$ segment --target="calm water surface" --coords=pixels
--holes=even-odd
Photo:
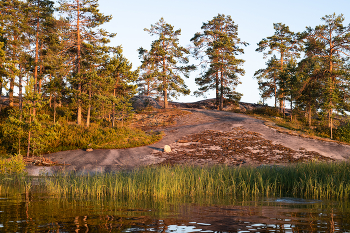
[[[33,196],[23,195],[9,196],[0,196],[0,232],[350,232],[350,202],[342,202],[298,199],[292,198],[265,198],[253,201],[225,200],[195,200],[169,201],[158,202],[142,200],[70,199],[59,199],[42,194]]]

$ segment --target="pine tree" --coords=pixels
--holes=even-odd
[[[154,72],[156,64],[155,65],[154,59],[150,56],[149,51],[146,50],[142,48],[137,49],[139,53],[139,57],[141,60],[142,64],[140,67],[140,75],[137,81],[138,89],[138,93],[142,95],[149,96],[156,96],[158,93],[158,86],[160,86],[160,82],[155,75],[156,75],[156,72]]]
[[[314,57],[310,57],[306,56],[305,58],[301,60],[298,64],[297,71],[297,75],[299,79],[300,84],[295,98],[296,100],[296,105],[301,109],[305,111],[305,116],[309,126],[310,128],[312,124],[312,115],[317,114],[317,110],[320,109],[320,105],[322,101],[322,92],[323,86],[322,82],[323,72],[322,64],[318,58]]]
[[[122,54],[122,50],[120,47],[119,49],[112,58],[109,59],[106,68],[107,75],[109,78],[109,83],[107,91],[110,93],[112,92],[111,100],[112,104],[112,127],[115,127],[115,123],[117,115],[122,121],[130,114],[131,110],[131,106],[130,99],[135,95],[136,91],[136,85],[134,84],[137,79],[139,75],[139,70],[132,71],[132,65]]]
[[[317,57],[323,64],[323,69],[324,73],[322,81],[324,85],[323,96],[324,100],[323,107],[328,113],[328,118],[331,137],[333,139],[333,120],[334,110],[336,109],[340,110],[344,108],[342,105],[340,87],[344,80],[345,74],[343,72],[347,70],[343,68],[345,65],[344,60],[350,56],[350,23],[346,28],[343,24],[344,19],[343,15],[334,15],[327,15],[321,19],[325,22],[323,25],[316,26],[315,28],[308,27],[306,32],[307,38],[307,45],[306,52],[309,57]]]
[[[53,26],[52,21],[54,21],[53,12],[54,14],[54,2],[47,0],[27,0],[27,16],[30,20],[29,19],[31,29],[30,33],[32,38],[34,51],[33,52],[34,56],[33,63],[33,68],[30,70],[33,70],[34,85],[33,96],[34,97],[33,102],[36,102],[41,92],[42,83],[44,75],[44,57],[43,50],[47,49],[45,38],[50,37],[52,33],[54,33],[52,26]],[[35,116],[36,110],[34,107],[33,112]]]
[[[290,108],[291,110],[290,119],[293,120],[293,104],[296,100],[298,95],[299,87],[300,89],[301,82],[300,78],[298,74],[298,65],[294,59],[290,59],[286,66],[284,69],[282,74],[280,74],[280,80],[279,85],[283,91],[282,95],[290,102]]]
[[[46,78],[42,77],[42,89],[40,86],[41,82],[38,89],[42,91],[42,96],[49,96],[49,107],[53,109],[53,122],[56,123],[56,110],[57,104],[62,107],[62,101],[69,96],[67,82],[68,84],[67,78],[71,73],[69,68],[71,60],[69,51],[66,50],[68,46],[67,47],[68,38],[66,38],[67,33],[66,33],[69,29],[67,22],[63,19],[56,19],[52,18],[46,22],[47,26],[48,33],[43,39],[46,46],[41,52],[42,56],[42,70],[44,71]]]
[[[278,89],[279,71],[279,63],[278,59],[274,56],[272,56],[266,63],[267,67],[264,69],[260,69],[254,73],[254,77],[258,80],[259,89],[262,97],[264,99],[269,98],[273,96],[274,96],[275,101],[274,102],[275,109],[276,108],[278,95],[277,93]]]
[[[25,54],[28,50],[27,35],[25,34],[26,30],[26,16],[25,18],[26,4],[21,1],[14,0],[12,1],[0,1],[0,13],[1,17],[0,26],[3,30],[2,36],[4,44],[3,49],[5,53],[5,63],[3,63],[3,76],[5,80],[1,79],[0,88],[1,90],[6,82],[9,84],[9,106],[14,106],[14,96],[13,96],[15,85],[15,78],[23,76],[23,64]]]
[[[99,28],[102,24],[111,20],[112,16],[106,16],[99,12],[98,7],[98,0],[60,0],[59,3],[60,4],[59,11],[67,17],[65,18],[69,21],[71,28],[71,42],[70,46],[76,53],[73,64],[73,79],[71,79],[71,83],[76,89],[77,117],[77,124],[80,125],[82,120],[82,86],[85,78],[82,74],[82,44],[97,40],[106,40],[106,37],[113,37],[115,34],[109,34],[104,30]]]
[[[282,74],[285,66],[289,59],[294,56],[298,57],[300,52],[300,43],[298,39],[298,35],[291,31],[290,31],[289,27],[284,24],[280,23],[273,24],[275,31],[274,35],[263,39],[258,43],[258,47],[255,51],[262,52],[266,50],[268,51],[263,53],[265,58],[269,55],[276,53],[279,55],[279,68],[280,74]],[[284,95],[279,96],[280,101],[280,108],[283,113],[284,111]],[[280,93],[284,93],[282,89]]]
[[[188,63],[188,58],[184,56],[190,52],[179,44],[178,36],[182,33],[180,29],[174,31],[173,26],[165,22],[162,17],[156,24],[152,25],[150,29],[143,29],[152,35],[156,35],[159,37],[152,42],[150,51],[149,52],[149,59],[153,59],[154,67],[152,76],[157,78],[161,82],[158,87],[158,91],[162,92],[164,101],[164,109],[168,108],[168,95],[175,97],[180,93],[187,95],[190,91],[185,84],[183,79],[180,74],[182,74],[188,78],[189,72],[194,69],[194,66],[185,65]],[[148,58],[144,62],[145,63],[149,62]]]
[[[1,84],[3,83],[2,79],[5,74],[5,57],[4,44],[4,40],[3,36],[4,32],[0,24],[0,82]],[[0,87],[0,100],[1,102],[1,97],[2,91],[1,93],[2,86],[2,84]],[[1,17],[0,20],[1,22]]]
[[[231,18],[232,17],[219,14],[208,22],[203,24],[201,28],[202,32],[198,33],[191,39],[196,47],[194,50],[194,55],[202,61],[204,70],[202,72],[200,77],[196,78],[196,82],[200,87],[196,93],[201,94],[211,89],[216,89],[216,99],[221,111],[223,108],[224,97],[228,97],[235,100],[240,99],[241,94],[234,91],[235,88],[240,82],[237,74],[244,75],[244,70],[240,67],[244,62],[244,60],[236,58],[237,55],[244,53],[244,50],[239,45],[249,45],[245,42],[241,42],[240,38],[238,38],[238,27]]]

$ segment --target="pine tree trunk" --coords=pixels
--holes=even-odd
[[[330,121],[331,127],[330,126],[331,139],[333,139],[333,118],[331,117]]]
[[[115,127],[115,104],[113,101],[112,108],[112,127]],[[116,91],[114,87],[113,95],[115,98],[116,95]]]
[[[219,105],[220,101],[220,96],[219,92],[220,94],[219,85],[220,81],[219,83],[219,76],[217,71],[215,74],[216,78],[215,76],[216,80],[216,85],[215,83],[216,87],[216,106],[219,107],[220,103]]]
[[[220,71],[216,70],[215,75],[215,81],[216,97],[216,105],[217,109],[220,109],[220,100],[221,102],[220,95],[220,87],[219,72]],[[215,51],[216,58],[215,56],[214,60],[214,64],[218,62],[218,58],[219,52],[217,48]],[[218,25],[216,25],[215,28],[216,30],[220,30],[220,26]],[[217,35],[215,35],[214,37],[215,39],[213,40],[217,41],[219,36]]]
[[[329,112],[328,116],[329,118],[329,122],[330,134],[330,138],[333,139],[333,120],[332,113],[332,109],[330,109]]]
[[[40,93],[41,95],[42,85],[42,76],[43,78],[42,73],[42,69],[43,69],[41,65],[40,67],[40,71],[41,69],[40,74],[41,74],[39,79],[38,82],[38,91],[37,89],[39,95]]]
[[[78,100],[77,115],[77,124],[80,125],[81,125],[82,114],[81,99],[80,100],[81,94],[81,85],[79,82],[78,87]]]
[[[0,83],[0,113],[2,109],[2,92],[3,84],[1,80]]]
[[[333,124],[332,120],[333,120],[332,114],[333,108],[333,101],[331,97],[330,102],[329,118],[330,132],[330,138],[333,139]],[[330,60],[329,58],[330,64],[330,68],[331,82],[330,93],[331,91],[331,96],[333,96],[333,92],[334,90],[333,86],[334,82],[332,71],[333,73],[333,68],[332,55],[333,51],[331,47],[330,56]]]
[[[31,132],[29,129],[28,135],[27,150],[27,156],[28,158],[30,154],[31,140]],[[32,120],[31,115],[29,119],[29,124],[31,124]],[[29,109],[29,113],[31,114],[31,109]]]
[[[167,86],[166,73],[165,58],[163,58],[163,89],[164,105],[164,109],[167,109],[168,107],[167,91]]]
[[[78,88],[77,86],[78,92],[78,99],[77,104],[78,102],[77,111],[77,124],[80,125],[81,125],[82,115],[81,117],[82,112],[81,95],[82,90],[81,86],[82,84],[80,78],[81,80],[80,73],[80,66],[81,60],[80,62],[81,56],[80,58],[81,53],[81,49],[80,32],[80,5],[79,0],[77,0],[77,74],[79,79],[78,84]]]
[[[282,112],[284,116],[285,113],[284,108],[284,99],[283,88],[281,88],[281,94],[282,92],[281,97],[280,108],[281,114]],[[281,52],[281,64],[280,71],[282,75],[283,69],[284,57],[284,53]]]
[[[310,128],[312,124],[312,112],[311,105],[309,105],[308,108],[308,122]]]
[[[9,97],[9,106],[12,107],[14,106],[14,99],[13,95],[14,91],[14,87],[15,83],[14,84],[14,79],[12,76],[10,79]]]
[[[38,77],[38,82],[37,93],[40,94],[41,94],[42,86],[43,72],[44,68],[43,65],[40,65],[39,67],[40,73],[39,73],[40,75]],[[43,49],[43,43],[41,43],[40,48],[39,52],[40,51],[44,50]]]
[[[54,125],[56,122],[56,98],[54,98],[53,106],[54,110]]]
[[[29,131],[28,136],[27,152],[27,156],[28,158],[30,154],[31,140],[31,131]]]
[[[290,119],[292,122],[293,118],[293,110],[292,97],[291,99],[290,105],[291,107]]]
[[[91,95],[92,97],[91,90],[91,81],[90,83],[89,96],[89,100],[88,100],[89,102],[87,114],[87,122],[86,126],[89,127],[90,125],[90,121],[91,107]]]
[[[147,78],[146,81],[146,85],[144,86],[145,90],[145,92],[144,90],[146,96],[148,97],[150,96],[150,92],[151,86],[149,78]],[[147,70],[147,76],[151,75],[150,74],[150,70]]]
[[[89,104],[87,114],[87,121],[86,126],[89,127],[90,125],[90,118],[91,108],[91,104]]]
[[[19,110],[22,111],[23,104],[23,100],[22,85],[22,77],[23,79],[21,69],[20,67],[19,80]]]
[[[39,18],[37,15],[36,21],[37,19],[36,31],[36,35],[35,52],[35,58],[34,65],[35,63],[34,70],[34,96],[35,96],[37,92],[37,87],[38,73],[38,69],[39,51],[39,26],[40,26],[39,22]],[[36,109],[37,108],[33,107],[33,114],[35,117],[36,113]],[[35,105],[35,101],[33,101],[33,105]]]
[[[167,91],[167,90],[168,89],[164,88],[164,109],[167,109],[168,107]]]
[[[223,75],[221,70],[220,79],[220,105],[219,110],[222,111],[223,109],[223,101],[224,103],[223,90],[224,86],[223,85]]]
[[[276,82],[276,78],[274,84],[274,89],[275,103],[274,105],[276,110],[278,109],[276,109],[277,105],[277,91]]]

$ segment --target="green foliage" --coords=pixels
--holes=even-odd
[[[278,61],[275,55],[266,62],[267,67],[264,69],[260,69],[254,73],[254,79],[255,77],[258,81],[259,88],[261,97],[265,99],[273,97],[275,98],[275,107],[277,107],[277,101],[278,97],[277,93],[278,89],[279,67]]]
[[[16,155],[9,158],[0,158],[0,175],[5,175],[20,174],[24,174],[25,164],[24,160],[23,162],[23,157],[20,155]]]
[[[301,44],[299,38],[299,34],[290,31],[289,27],[284,24],[280,23],[274,23],[273,25],[275,32],[272,36],[262,39],[258,44],[257,52],[263,52],[265,59],[268,56],[272,56],[270,60],[266,64],[267,68],[258,70],[254,75],[259,81],[259,88],[261,91],[262,98],[268,98],[274,95],[275,99],[275,108],[277,104],[277,100],[281,101],[280,102],[280,108],[283,109],[284,107],[285,95],[283,76],[284,69],[291,59],[299,57],[301,50]],[[276,53],[279,57],[277,58]]]
[[[36,138],[33,138],[31,142],[32,150],[31,154],[36,155],[41,155],[45,153],[50,153],[59,151],[90,148],[99,149],[114,149],[135,147],[147,145],[151,144],[161,139],[162,135],[158,133],[146,133],[140,130],[121,127],[122,128],[116,128],[104,127],[99,124],[92,123],[90,127],[88,128],[61,121],[55,124],[46,121],[41,123],[35,133]],[[22,129],[15,123],[19,121],[11,121],[2,126],[3,133],[4,137],[1,142],[1,146],[5,147],[6,153],[16,153],[26,151],[27,147],[28,134],[22,131],[20,136],[18,132]],[[16,125],[18,128],[10,130],[10,128],[15,128]],[[19,145],[18,140],[23,143]]]
[[[65,150],[80,149],[90,148],[99,149],[117,149],[135,147],[147,145],[151,144],[161,139],[161,134],[157,133],[146,133],[142,131],[128,128],[117,128],[103,127],[97,124],[93,124],[88,128],[75,125],[64,124],[59,126],[58,123],[54,130],[59,135],[57,139],[48,141],[48,145],[43,152],[53,152]]]
[[[293,33],[288,27],[281,23],[274,24],[275,33],[273,36],[262,39],[258,44],[257,52],[264,52],[264,57],[269,56],[273,57],[266,63],[267,68],[258,70],[254,75],[258,80],[261,93],[263,99],[275,96],[275,106],[278,98],[281,108],[285,107],[284,101],[289,100],[292,110],[297,109],[306,112],[305,117],[310,127],[313,125],[312,119],[318,115],[327,116],[328,126],[330,133],[325,132],[324,125],[320,124],[316,125],[320,134],[324,135],[328,135],[333,139],[333,133],[335,112],[344,113],[344,110],[349,109],[349,98],[350,94],[349,87],[349,67],[348,63],[350,48],[348,43],[350,36],[350,26],[343,26],[344,19],[343,15],[339,15],[331,14],[322,18],[323,23],[315,28],[307,27],[307,30],[302,33]],[[299,58],[301,52],[305,55],[303,59],[297,62],[295,58]],[[276,55],[280,56],[278,59]]]
[[[272,117],[283,117],[283,114],[276,108],[271,107],[267,106],[263,106],[265,107],[256,108],[250,111],[245,112],[248,114],[255,114]]]
[[[338,140],[339,141],[350,143],[350,122],[347,122],[347,123],[337,128],[334,133],[334,139]]]
[[[110,128],[110,122],[106,125],[93,123],[90,127],[79,126],[70,124],[68,121],[71,117],[72,111],[68,108],[64,106],[56,109],[57,120],[54,124],[48,114],[47,107],[42,107],[45,103],[39,95],[34,93],[32,88],[34,79],[30,79],[29,85],[26,88],[26,93],[22,111],[16,108],[12,108],[8,113],[6,120],[0,125],[2,136],[1,144],[6,154],[12,154],[17,153],[22,155],[25,150],[27,155],[37,155],[64,150],[88,148],[106,148],[110,149],[125,148],[141,146],[150,144],[161,139],[161,134],[153,133],[148,134],[140,130],[135,130],[127,128]],[[116,106],[117,113],[122,120],[126,120],[130,115],[129,103],[123,103],[121,100]],[[35,116],[33,112],[34,107],[36,111]],[[125,96],[126,101],[130,98]]]

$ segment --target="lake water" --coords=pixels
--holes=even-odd
[[[44,194],[28,195],[20,195],[15,195],[0,196],[0,232],[350,232],[350,203],[346,202],[298,199],[294,198],[264,198],[257,200],[246,201],[232,200],[195,200],[191,199],[179,201],[170,200],[158,202],[150,200],[65,199],[55,198]]]

